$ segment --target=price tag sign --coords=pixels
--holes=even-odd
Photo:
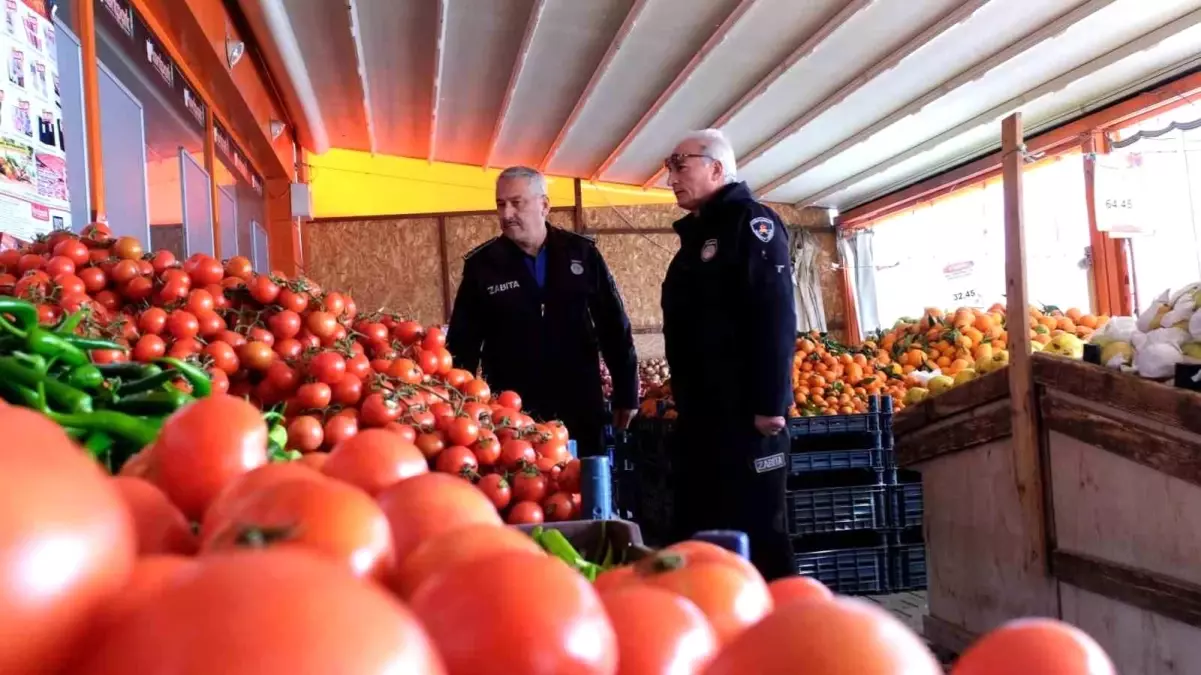
[[[1130,152],[1115,152],[1110,155],[1095,155],[1094,188],[1097,229],[1114,238],[1128,238],[1152,233],[1153,229],[1146,216],[1143,185],[1145,175],[1142,169],[1142,157],[1140,153]]]
[[[976,264],[972,261],[962,261],[946,265],[942,271],[947,283],[950,307],[975,306],[980,303],[980,293],[977,285]]]

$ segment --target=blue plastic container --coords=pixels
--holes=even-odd
[[[608,520],[613,517],[612,506],[612,491],[611,472],[609,458],[604,456],[584,457],[581,461],[581,520]]]

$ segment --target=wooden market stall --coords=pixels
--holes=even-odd
[[[1003,128],[1006,187],[1007,284],[1011,366],[904,410],[894,420],[899,464],[921,472],[925,503],[924,522],[929,580],[929,610],[925,634],[936,646],[957,653],[976,636],[1008,620],[1029,616],[1056,616],[1079,627],[1101,642],[1122,672],[1143,674],[1201,672],[1201,423],[1201,395],[1079,361],[1029,352],[1026,302],[1021,213],[1020,165],[1023,160],[1019,119],[1008,118]]]

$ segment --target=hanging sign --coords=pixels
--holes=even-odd
[[[1142,169],[1142,154],[1135,152],[1123,152],[1119,151],[1106,155],[1094,155],[1094,194],[1097,229],[1114,238],[1126,238],[1151,233],[1153,228],[1147,216],[1144,187],[1146,174]]]
[[[947,283],[948,297],[951,307],[970,306],[979,304],[981,299],[977,283],[976,266],[973,261],[964,261],[947,264],[942,271]]]

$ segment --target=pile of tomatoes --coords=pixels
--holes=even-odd
[[[155,443],[142,451],[122,476],[109,477],[54,424],[34,411],[0,404],[0,424],[7,438],[0,452],[0,663],[2,673],[262,675],[293,673],[468,675],[659,675],[785,675],[937,675],[944,671],[919,637],[876,604],[833,596],[826,588],[801,576],[767,583],[745,559],[705,542],[682,542],[601,574],[594,584],[503,521],[487,497],[464,480],[428,469],[421,452],[392,432],[374,428],[338,443],[323,463],[268,461],[268,427],[257,408],[243,399],[217,394],[190,404],[167,419]],[[1114,675],[1104,651],[1080,631],[1052,620],[1031,620],[1002,627],[973,646],[952,669],[952,675]]]
[[[455,367],[442,330],[381,311],[361,313],[349,295],[322,289],[310,280],[253,272],[249,260],[239,256],[223,262],[199,253],[181,262],[169,251],[146,252],[137,238],[113,236],[106,224],[91,224],[80,236],[60,231],[27,246],[0,252],[0,295],[14,295],[37,303],[42,323],[53,324],[66,313],[89,310],[78,332],[128,345],[129,351],[96,351],[91,355],[99,364],[129,359],[145,363],[165,355],[204,364],[213,379],[213,391],[246,398],[262,409],[279,411],[287,428],[288,448],[309,456],[305,460],[319,463],[329,450],[366,429],[386,429],[418,448],[431,468],[472,480],[512,523],[568,520],[580,513],[579,465],[568,452],[568,430],[560,423],[537,423],[522,411],[522,400],[514,391],[493,394],[485,381]]]

